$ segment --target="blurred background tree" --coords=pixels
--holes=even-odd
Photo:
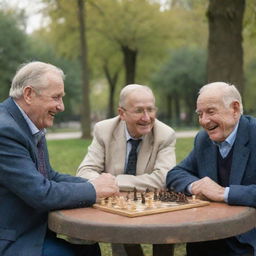
[[[1,30],[0,40],[0,99],[1,101],[5,99],[9,94],[9,90],[12,76],[13,76],[17,68],[23,61],[23,60],[28,58],[29,50],[28,39],[24,31],[22,30],[21,25],[23,21],[22,13],[15,13],[14,11],[8,10],[4,11],[0,10],[0,32]]]
[[[52,63],[62,68],[66,74],[65,88],[67,93],[64,99],[66,111],[57,116],[57,124],[69,121],[79,121],[86,115],[87,121],[82,129],[90,133],[91,127],[95,122],[105,118],[114,116],[116,112],[118,95],[122,87],[129,83],[135,83],[146,84],[152,87],[156,95],[159,109],[159,118],[175,127],[196,125],[194,113],[196,95],[199,88],[208,81],[222,80],[228,82],[232,82],[237,85],[244,97],[245,113],[256,114],[256,106],[254,102],[256,93],[255,86],[256,79],[254,74],[256,49],[255,38],[256,33],[255,18],[255,1],[225,0],[221,1],[189,0],[80,0],[75,1],[59,0],[35,0],[41,4],[36,14],[40,14],[43,21],[42,26],[28,33],[28,28],[31,24],[27,14],[31,14],[30,4],[21,9],[11,3],[27,1],[3,0],[0,3],[0,94],[1,100],[7,97],[12,77],[17,67],[24,62],[34,60],[40,60]],[[79,10],[85,20],[85,26],[83,30],[86,34],[85,42],[87,46],[84,53],[87,57],[87,69],[81,67],[81,46],[80,42],[81,28],[78,17]],[[83,92],[82,80],[84,73],[87,77],[88,92]],[[84,10],[78,9],[78,2],[84,4]]]
[[[169,58],[165,64],[155,73],[152,79],[152,82],[155,88],[161,91],[162,97],[166,97],[167,107],[166,115],[161,118],[168,122],[180,126],[181,124],[185,126],[196,126],[197,124],[195,117],[196,100],[198,91],[202,84],[206,84],[206,53],[200,49],[182,47],[170,53]]]

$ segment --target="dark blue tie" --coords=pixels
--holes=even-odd
[[[47,177],[47,171],[45,161],[45,155],[44,148],[45,140],[45,136],[42,136],[38,142],[37,144],[38,156],[38,169],[41,174],[45,177]]]
[[[137,157],[137,148],[141,140],[139,140],[129,139],[130,144],[131,142],[132,147],[130,153],[129,151],[128,162],[126,168],[125,173],[131,175],[136,175],[136,171]]]

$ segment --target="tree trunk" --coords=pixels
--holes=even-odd
[[[207,14],[209,25],[208,55],[208,81],[210,82],[221,81],[235,84],[243,96],[244,84],[243,60],[242,35],[243,19],[245,7],[245,0],[210,0]]]
[[[135,83],[136,69],[137,52],[138,54],[137,50],[133,50],[131,49],[127,46],[121,46],[122,52],[123,53],[125,69],[126,85],[130,84],[134,84]]]
[[[86,2],[86,0],[77,0],[78,14],[79,27],[80,37],[80,59],[81,63],[82,85],[82,95],[81,116],[82,138],[91,138],[91,131],[90,126],[91,128],[90,109],[90,102],[89,98],[90,94],[89,81],[89,70],[87,57],[88,48],[87,50],[86,29],[86,14],[84,18],[84,14],[86,10],[85,6]]]
[[[115,116],[114,104],[114,100],[115,92],[116,87],[119,74],[119,70],[118,70],[111,76],[109,69],[107,64],[106,63],[103,67],[104,72],[108,82],[109,88],[109,95],[108,106],[108,110],[107,117],[110,118]]]

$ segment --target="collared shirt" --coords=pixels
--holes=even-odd
[[[238,127],[239,122],[238,122],[235,127],[233,131],[231,133],[225,140],[226,141],[220,142],[221,143],[215,142],[213,140],[213,142],[219,149],[219,151],[222,157],[225,158],[227,156],[231,149],[235,141],[237,133]]]
[[[15,101],[14,99],[14,102],[21,112],[30,129],[35,141],[35,144],[37,144],[41,137],[45,135],[46,133],[46,129],[39,130],[31,120],[25,112]]]
[[[126,143],[127,141],[126,146],[126,153],[125,164],[125,168],[124,168],[125,170],[127,165],[128,159],[128,157],[132,147],[131,143],[129,143],[129,142],[130,139],[137,140],[141,139],[142,141],[143,137],[143,136],[139,138],[133,138],[129,133],[126,125],[125,124],[125,129]],[[137,153],[140,149],[141,145],[141,142],[138,146],[137,151]]]

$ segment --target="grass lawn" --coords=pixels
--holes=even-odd
[[[51,164],[56,171],[68,174],[75,175],[77,167],[81,162],[87,152],[87,148],[91,142],[90,140],[74,139],[69,139],[67,140],[52,140],[48,141],[48,146]],[[193,146],[193,138],[178,138],[176,145],[176,152],[177,162],[181,161],[191,150]],[[110,244],[105,243],[101,243],[102,256],[111,256]],[[175,250],[175,256],[185,256],[185,249],[184,244],[179,244],[181,245],[176,245]],[[146,256],[152,255],[152,250],[150,245],[143,245],[143,249]]]

